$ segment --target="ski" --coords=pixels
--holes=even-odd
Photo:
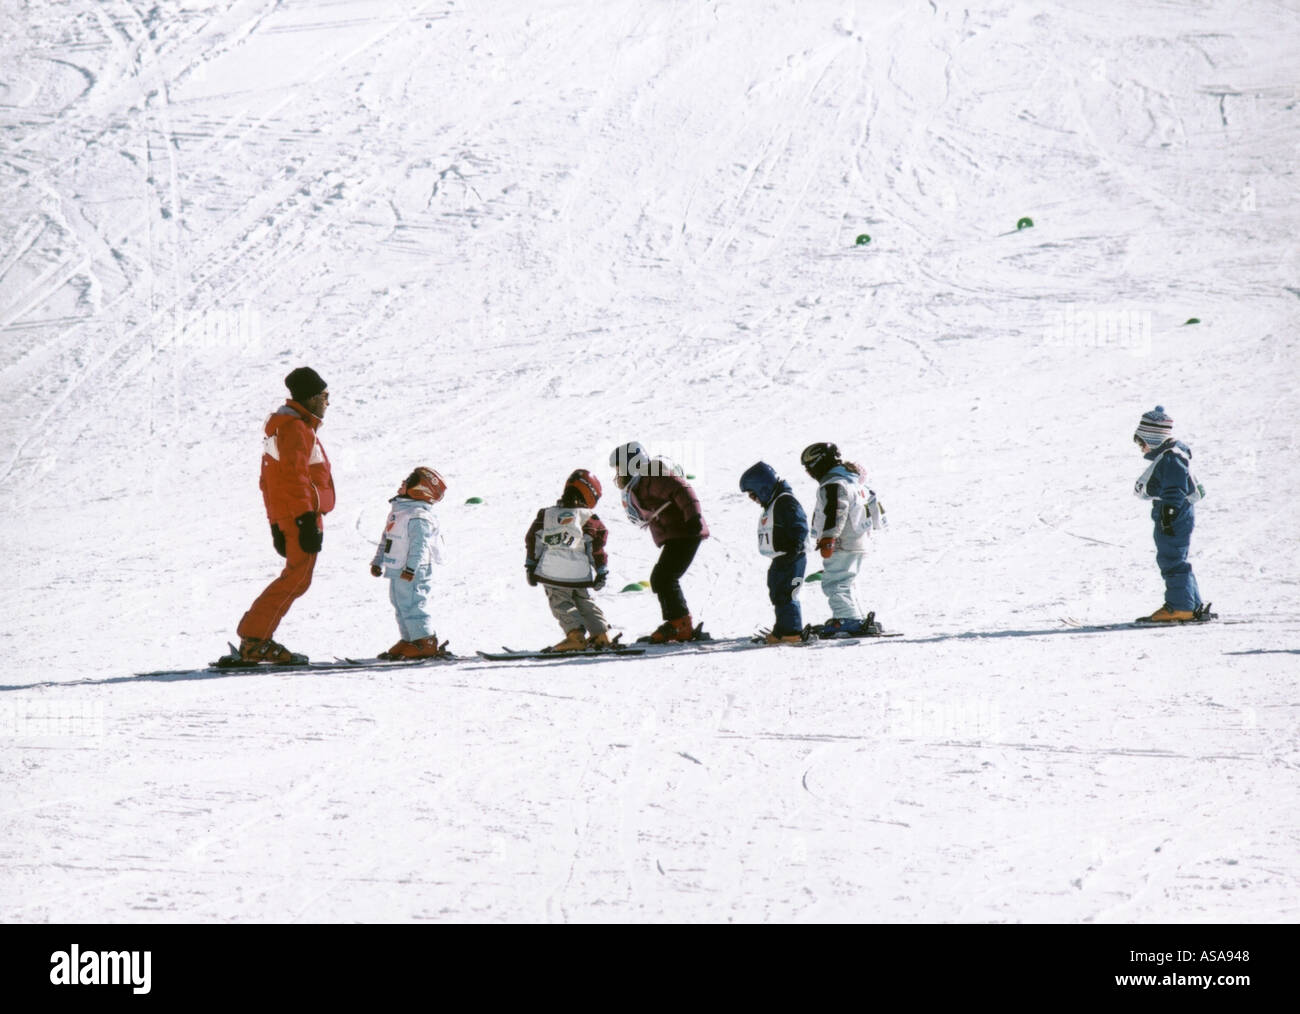
[[[703,628],[703,621],[694,627],[690,638],[686,640],[660,641],[653,641],[653,635],[645,635],[638,637],[636,643],[658,648],[668,645],[683,645],[704,642],[710,642],[714,640]]]
[[[1231,620],[1220,620],[1218,614],[1211,611],[1209,602],[1197,610],[1192,619],[1171,621],[1150,621],[1145,618],[1138,618],[1132,621],[1097,624],[1087,624],[1072,617],[1061,617],[1060,622],[1067,627],[1083,632],[1098,632],[1131,629],[1150,629],[1173,628],[1185,626],[1195,626],[1213,622],[1232,624],[1239,624],[1253,622],[1245,619]]]
[[[739,647],[754,646],[749,638],[729,638],[717,639],[710,637],[706,639],[694,639],[686,641],[648,642],[644,645],[649,654],[656,656],[681,652],[703,652],[725,650],[732,650]]]
[[[810,637],[810,642],[825,643],[834,643],[872,641],[893,638],[899,638],[906,635],[902,632],[882,632],[873,634],[864,633],[858,634],[839,633],[825,636],[817,635]]]
[[[387,659],[378,657],[357,659],[342,657],[337,660],[344,663],[347,667],[360,668],[398,668],[417,667],[434,664],[466,661],[468,657],[455,655],[448,651],[435,657]]]
[[[636,656],[644,654],[645,649],[621,645],[610,648],[575,651],[517,650],[504,646],[501,652],[492,652],[476,651],[479,657],[494,661],[528,660],[532,659],[547,660],[587,659]]]
[[[247,662],[232,656],[225,656],[201,668],[161,670],[136,673],[139,678],[160,678],[204,674],[267,672],[323,672],[328,671],[415,667],[464,661],[466,657],[454,655],[449,652],[435,657],[408,659],[355,658],[339,657],[325,661],[292,663]]]

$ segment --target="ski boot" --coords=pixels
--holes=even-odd
[[[657,644],[676,642],[685,642],[693,639],[695,632],[692,617],[688,614],[677,619],[666,621],[651,634],[637,640]]]
[[[379,653],[377,657],[381,660],[391,661],[415,656],[411,653],[417,650],[414,642],[404,640],[400,640],[385,651]]]
[[[436,633],[429,636],[411,641],[400,641],[387,652],[380,655],[380,659],[393,660],[408,660],[432,658],[436,658],[445,654],[443,647],[439,642]]]
[[[608,650],[615,645],[606,631],[602,633],[588,636],[585,646],[587,650],[598,651]]]
[[[413,658],[436,658],[445,655],[444,645],[440,644],[436,632],[413,642],[416,652]]]
[[[1135,622],[1144,623],[1177,623],[1191,621],[1197,619],[1196,611],[1188,610],[1174,610],[1166,603],[1157,610],[1148,616],[1138,618]]]
[[[859,621],[851,619],[833,617],[822,624],[818,634],[820,639],[831,639],[843,636],[851,636],[850,631]]]
[[[548,652],[563,652],[582,651],[586,649],[587,643],[584,629],[580,627],[566,632],[564,639],[560,642],[545,649]]]
[[[763,643],[768,645],[785,644],[795,644],[804,642],[802,634],[798,633],[783,635],[777,634],[774,632],[768,632],[763,639]]]
[[[864,637],[870,637],[879,636],[884,633],[883,628],[875,619],[875,613],[873,611],[868,613],[866,617],[858,622],[857,629],[853,636]]]
[[[308,657],[304,654],[291,652],[282,645],[269,638],[261,639],[242,636],[238,651],[239,661],[251,663],[266,663],[282,665],[299,665],[308,663]]]

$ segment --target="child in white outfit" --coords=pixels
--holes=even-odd
[[[390,600],[394,606],[401,639],[378,657],[386,659],[408,659],[438,657],[442,652],[433,629],[430,608],[433,565],[443,563],[443,543],[437,519],[431,507],[445,496],[446,483],[434,469],[419,466],[409,475],[395,497],[390,500],[392,507],[370,568],[373,577],[387,576],[390,581]]]

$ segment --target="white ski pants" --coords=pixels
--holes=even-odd
[[[829,559],[824,561],[822,585],[831,609],[832,618],[845,619],[863,619],[864,615],[855,595],[854,586],[866,554],[862,552],[849,552],[837,549]]]

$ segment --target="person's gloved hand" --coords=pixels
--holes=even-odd
[[[415,575],[413,569],[409,568],[404,568],[400,575],[401,580],[409,582],[413,581]]]
[[[303,552],[311,554],[320,553],[323,543],[323,533],[321,529],[319,515],[314,512],[307,512],[294,519],[298,530],[299,545]]]
[[[1165,504],[1161,506],[1159,523],[1161,532],[1166,535],[1172,536],[1174,533],[1174,521],[1177,515],[1177,510],[1173,505]]]
[[[833,554],[835,540],[831,537],[825,537],[818,540],[816,545],[819,552],[823,559],[829,559]]]
[[[605,587],[607,580],[607,570],[602,569],[596,571],[595,579],[592,586],[594,590],[600,590]]]
[[[370,572],[373,577],[381,577],[383,573],[382,568],[376,564],[372,564],[370,567]]]

